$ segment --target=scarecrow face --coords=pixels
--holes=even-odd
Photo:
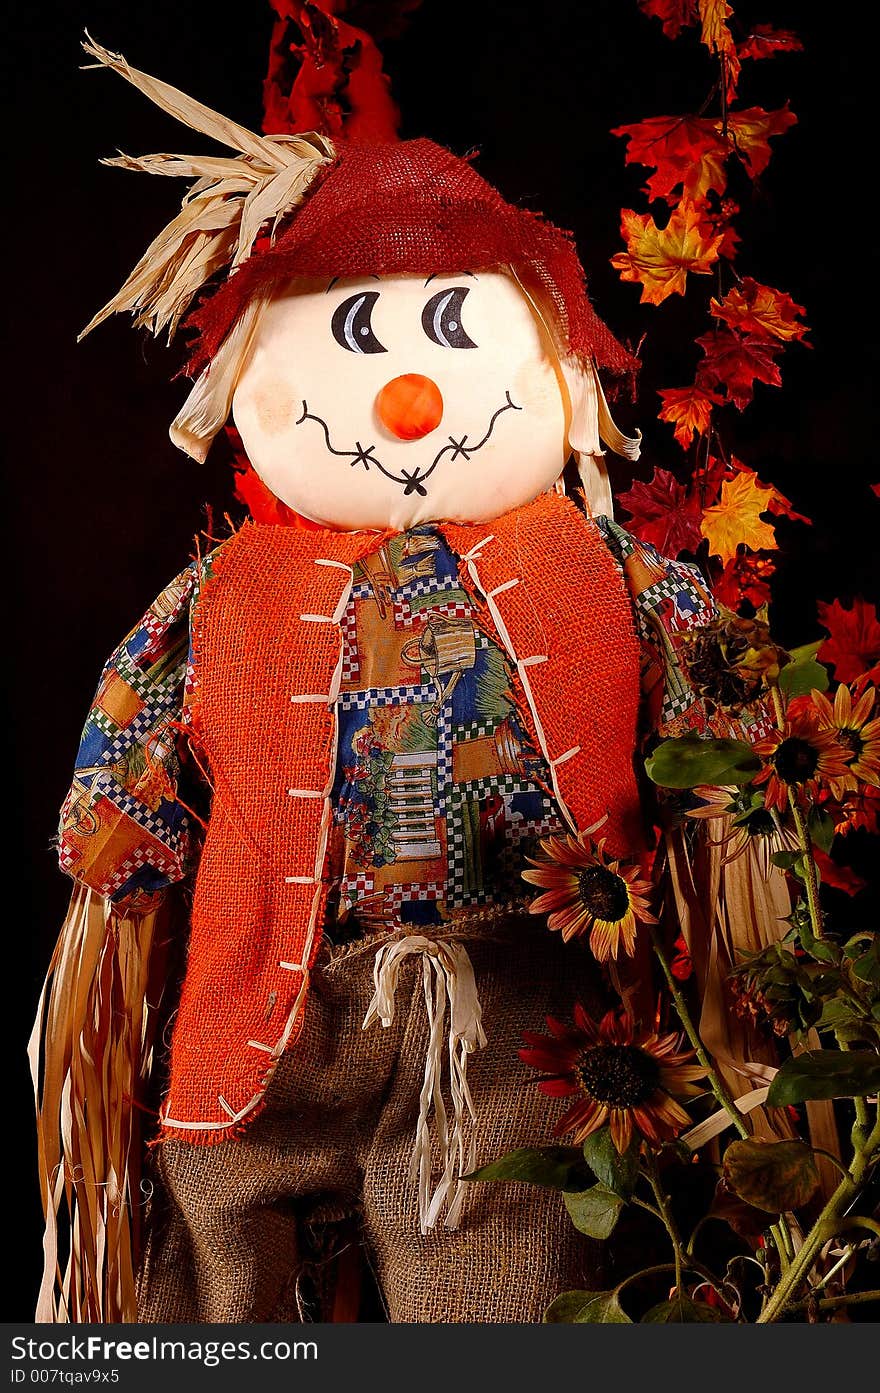
[[[502,272],[454,275],[370,277],[296,286],[273,301],[261,317],[250,357],[233,397],[233,415],[252,465],[275,495],[308,519],[339,528],[404,528],[429,520],[487,521],[529,501],[552,485],[564,466],[567,450],[567,398],[553,344],[515,280]]]

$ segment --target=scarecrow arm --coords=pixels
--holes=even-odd
[[[111,900],[117,908],[139,906],[187,874],[194,856],[193,817],[179,794],[186,729],[185,702],[189,647],[189,614],[198,582],[197,566],[190,566],[167,587],[107,662],[84,727],[73,782],[61,812],[58,841],[60,866],[78,881]]]

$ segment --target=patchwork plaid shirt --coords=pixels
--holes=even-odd
[[[459,584],[456,559],[438,531],[427,525],[393,538],[356,571],[349,604],[342,618],[343,678],[338,700],[339,750],[332,793],[334,824],[325,872],[331,881],[331,918],[418,924],[436,922],[461,906],[521,901],[520,869],[537,839],[561,827],[543,759],[531,742],[511,700],[508,658],[493,637],[474,623],[466,593]],[[212,557],[190,564],[162,593],[109,659],[85,724],[72,786],[61,812],[58,853],[63,870],[114,901],[143,906],[195,869],[209,777],[191,740],[190,714],[193,692],[190,625],[202,588],[211,579]],[[597,522],[628,586],[642,649],[643,733],[665,736],[716,728],[688,677],[681,649],[682,636],[713,619],[715,607],[697,566],[665,558],[606,518]],[[751,738],[761,736],[759,714]]]

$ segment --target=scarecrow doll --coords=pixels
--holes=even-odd
[[[580,1005],[598,1020],[608,1007],[608,971],[636,1015],[647,972],[628,970],[637,917],[650,917],[639,864],[648,843],[634,759],[642,733],[715,729],[680,660],[682,635],[713,616],[712,601],[696,567],[665,559],[615,526],[603,446],[635,460],[639,444],[614,427],[599,376],[629,374],[635,363],[592,310],[572,240],[539,216],[506,203],[468,163],[427,140],[354,144],[317,133],[257,136],[89,41],[86,50],[188,126],[226,147],[225,155],[120,157],[109,164],[192,180],[179,215],[154,240],[122,289],[87,328],[124,309],[156,334],[190,318],[194,386],[170,430],[175,443],[198,460],[232,420],[247,454],[250,520],[184,568],[109,659],[89,714],[59,832],[60,863],[76,884],[39,1013],[33,1050],[47,1231],[38,1319],[234,1322],[328,1318],[321,1278],[340,1235],[356,1230],[391,1321],[536,1321],[556,1290],[600,1286],[601,1246],[576,1233],[552,1190],[469,1185],[460,1177],[506,1150],[547,1141],[545,1102],[516,1056],[525,1032]],[[535,892],[523,875],[544,841],[582,893],[564,937],[528,910]],[[592,1102],[614,1117],[635,1106],[671,1134],[680,1111],[654,1078],[620,1077],[592,1078]],[[761,884],[770,926],[786,911],[781,876]],[[761,1057],[719,1038],[719,1060]],[[673,1053],[666,1072],[687,1081],[694,1071]],[[159,1122],[141,1135],[153,1093]]]

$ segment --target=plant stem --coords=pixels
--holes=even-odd
[[[845,1215],[845,1211],[857,1194],[873,1158],[880,1149],[880,1116],[871,1133],[856,1151],[848,1176],[841,1180],[788,1269],[782,1276],[778,1285],[756,1323],[773,1323],[782,1316],[791,1303],[802,1283],[807,1277],[822,1246],[840,1231]]]
[[[823,929],[815,862],[813,856],[811,839],[793,788],[789,786],[788,792],[789,804],[794,822],[803,859],[804,871],[804,881],[813,937],[820,940],[823,936]]]
[[[683,1244],[669,1202],[669,1197],[665,1194],[653,1157],[645,1166],[645,1172],[657,1202],[657,1206],[667,1230],[673,1249],[676,1293],[681,1293],[683,1270]]]
[[[715,1069],[697,1031],[680,988],[672,972],[667,956],[656,931],[652,929],[652,938],[654,951],[660,963],[679,1018],[697,1057],[705,1072],[717,1100],[728,1113],[740,1137],[747,1138],[750,1134],[741,1114],[736,1106],[733,1098]]]
[[[619,1294],[625,1287],[642,1278],[676,1270],[674,1263],[666,1263],[652,1266],[623,1278],[614,1289],[615,1294]],[[718,1289],[718,1280],[703,1265],[685,1262],[683,1268],[700,1276],[709,1284]]]
[[[814,1307],[820,1310],[832,1310],[840,1307],[863,1304],[874,1302],[880,1302],[880,1290],[870,1290],[865,1292],[849,1293],[844,1293],[839,1296],[822,1298],[814,1302],[811,1298],[789,1305],[788,1310],[792,1312]]]
[[[812,852],[812,843],[793,786],[788,785],[788,800],[798,838],[799,847],[803,857],[805,871],[804,880],[813,936],[817,939],[823,938],[821,912],[819,904],[818,886],[815,863]],[[785,731],[785,714],[779,687],[774,685],[770,689],[773,706],[779,732]]]
[[[661,1211],[654,1206],[642,1200],[637,1197],[633,1196],[629,1202],[649,1213],[665,1225],[666,1221]]]
[[[841,1231],[852,1228],[861,1228],[873,1233],[878,1238],[880,1238],[880,1222],[867,1216],[855,1215],[847,1215],[840,1225]]]

